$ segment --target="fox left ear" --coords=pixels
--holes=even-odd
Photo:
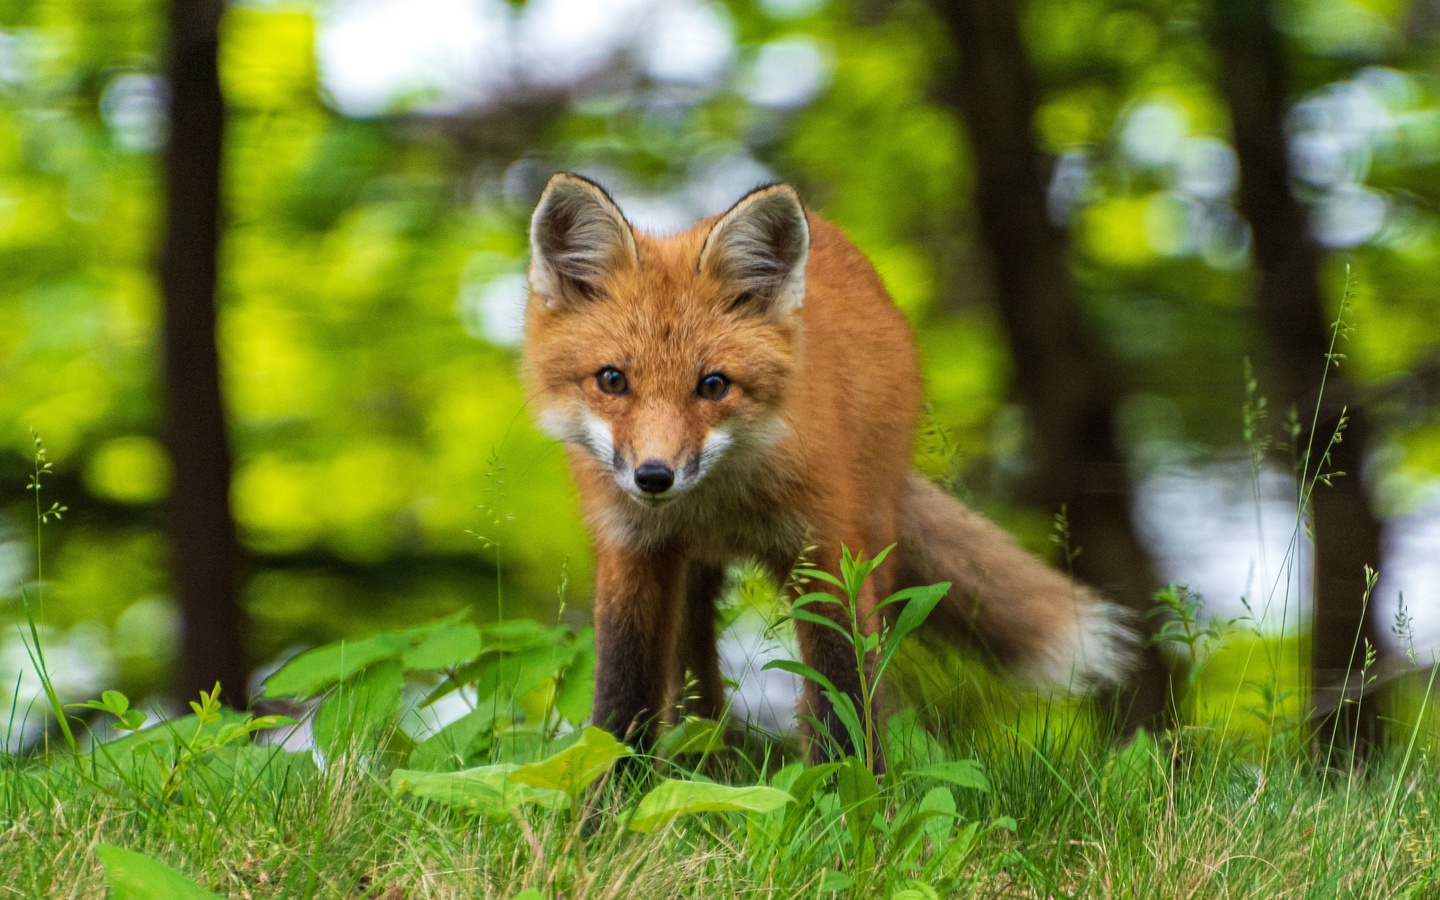
[[[638,252],[633,230],[611,197],[597,184],[577,175],[561,173],[551,177],[533,215],[530,230],[531,269],[530,282],[531,291],[553,306],[575,300],[587,300],[599,295],[603,278],[610,272],[638,265]]]
[[[717,222],[708,235],[701,250],[699,264],[701,270],[736,287],[744,301],[764,312],[785,314],[795,311],[802,305],[806,290],[805,271],[810,242],[807,217],[794,187],[781,184],[760,188],[743,198]]]

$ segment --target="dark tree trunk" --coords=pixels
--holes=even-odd
[[[1320,462],[1355,392],[1340,370],[1327,364],[1333,331],[1322,299],[1319,276],[1320,250],[1309,238],[1306,213],[1290,191],[1289,164],[1284,129],[1287,95],[1287,77],[1282,38],[1268,15],[1269,5],[1251,0],[1216,0],[1212,32],[1221,62],[1223,90],[1229,105],[1240,172],[1239,206],[1252,228],[1257,283],[1256,299],[1267,351],[1268,377],[1283,409],[1297,408],[1302,426],[1300,454],[1309,449],[1309,479],[1319,471],[1346,473],[1314,488],[1311,507],[1316,561],[1312,634],[1312,691],[1317,710],[1321,710],[1319,740],[1321,753],[1363,754],[1378,737],[1375,703],[1358,703],[1366,644],[1379,649],[1375,626],[1364,605],[1366,565],[1378,568],[1380,528],[1360,479],[1369,425],[1363,411],[1350,406],[1342,441],[1332,448],[1330,461]]]
[[[244,650],[244,616],[237,599],[238,542],[229,499],[231,468],[216,341],[216,282],[221,220],[222,153],[226,114],[217,67],[218,28],[223,8],[222,0],[171,0],[168,54],[169,138],[165,159],[165,232],[160,268],[163,299],[163,359],[167,441],[174,472],[169,518],[173,581],[183,616],[181,659],[175,690],[185,698],[220,681],[224,698],[234,706],[245,703],[248,672]]]
[[[1014,361],[1017,393],[1032,415],[1035,433],[1033,500],[1053,511],[1067,508],[1072,543],[1082,551],[1074,562],[1075,574],[1142,615],[1149,610],[1158,579],[1152,562],[1134,531],[1128,472],[1115,434],[1114,415],[1119,392],[1078,308],[1063,236],[1048,218],[1041,160],[1031,132],[1036,100],[1033,79],[1019,31],[1017,9],[1011,0],[934,0],[960,58],[950,89],[968,130],[976,167],[975,203],[982,236],[989,251],[1002,320]],[[1120,699],[1123,725],[1155,724],[1166,714],[1170,672],[1154,647],[1146,647],[1141,666]]]

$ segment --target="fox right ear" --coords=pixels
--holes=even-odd
[[[533,215],[530,228],[530,289],[550,306],[598,297],[601,279],[609,272],[638,264],[638,253],[632,228],[614,202],[602,188],[587,179],[568,173],[560,173],[550,179]]]
[[[806,213],[794,188],[782,183],[759,188],[743,198],[717,221],[706,238],[700,253],[699,268],[733,287],[739,296],[738,304],[764,312],[789,314],[800,308],[806,293],[805,273],[810,243],[810,235]]]

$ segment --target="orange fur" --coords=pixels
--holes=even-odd
[[[808,541],[816,546],[811,562],[837,573],[842,544],[869,557],[896,542],[902,547],[874,573],[861,598],[862,618],[887,594],[918,578],[966,572],[939,619],[949,628],[979,632],[979,643],[1003,644],[1017,663],[1064,654],[1044,644],[1062,640],[1068,616],[1101,609],[1100,601],[1009,544],[1003,534],[934,489],[918,486],[910,473],[911,448],[923,402],[917,355],[908,326],[865,257],[836,227],[802,210],[792,188],[774,185],[751,194],[728,213],[666,238],[635,232],[599,187],[565,174],[552,179],[532,224],[532,294],[526,320],[526,370],[545,426],[565,442],[597,553],[596,615],[598,658],[595,722],[644,742],[646,721],[664,714],[680,658],[700,683],[700,709],[714,715],[724,704],[714,645],[714,603],[724,566],[740,558],[759,559],[782,582]],[[802,657],[845,691],[859,690],[852,651],[832,631],[797,622]],[[1011,612],[985,604],[990,591],[966,562],[977,562],[998,582],[1039,588]],[[641,465],[673,472],[674,486],[653,494],[639,487]],[[821,722],[835,726],[829,704],[807,683],[803,703]],[[729,381],[725,395],[709,400],[697,393],[699,381],[716,372]],[[607,392],[598,374],[612,368],[623,374],[623,392]]]

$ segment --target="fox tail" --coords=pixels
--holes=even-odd
[[[908,478],[901,508],[900,587],[951,582],[950,591],[928,618],[925,629],[948,642],[978,648],[997,663],[1031,681],[1082,690],[1121,682],[1135,660],[1138,638],[1133,628],[1133,615],[1023,550],[1009,534],[914,472]]]

